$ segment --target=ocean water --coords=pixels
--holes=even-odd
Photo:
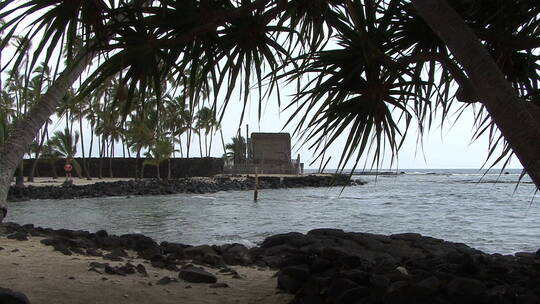
[[[520,170],[492,171],[488,172],[477,170],[413,170],[396,170],[405,174],[359,175],[353,176],[368,183],[362,186],[259,190],[259,201],[254,202],[250,191],[219,192],[213,194],[98,198],[70,200],[40,200],[11,203],[8,221],[13,221],[21,224],[30,223],[46,227],[91,230],[107,229],[111,234],[142,233],[161,241],[165,240],[190,244],[216,244],[236,242],[251,246],[257,244],[269,235],[293,231],[306,232],[315,228],[331,227],[352,231],[386,234],[414,232],[451,241],[460,242],[487,252],[508,254],[520,251],[536,251],[540,246],[540,200],[535,197],[535,189],[526,175],[519,183]]]

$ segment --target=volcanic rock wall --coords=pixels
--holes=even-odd
[[[223,159],[207,157],[205,158],[170,158],[171,178],[175,178],[199,176],[210,176],[222,173],[224,164]],[[102,177],[111,177],[110,172],[112,166],[112,177],[128,178],[135,177],[136,158],[104,158],[101,162]],[[55,169],[58,176],[65,176],[63,168],[66,161],[62,159],[57,161],[54,165],[54,170],[51,165],[40,161],[37,166],[34,176],[50,177],[54,176]],[[100,169],[100,158],[86,159],[91,177],[98,177]],[[146,165],[144,169],[144,177],[151,178],[158,176],[155,166]],[[26,159],[24,162],[24,175],[28,176],[32,167],[33,159]],[[168,171],[168,162],[164,161],[160,167],[160,173],[161,177],[167,177]],[[83,158],[74,158],[82,167],[83,163]],[[140,159],[138,165],[139,170],[141,170],[144,159]],[[72,175],[76,176],[75,171]]]

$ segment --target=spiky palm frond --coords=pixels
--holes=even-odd
[[[66,158],[73,158],[77,152],[77,145],[79,141],[79,137],[80,137],[78,132],[71,134],[67,129],[63,131],[58,131],[54,132],[48,144],[57,152],[61,155]]]
[[[154,126],[149,125],[149,121],[141,119],[136,120],[132,120],[129,124],[125,134],[126,138],[126,142],[128,146],[133,152],[137,152],[144,148],[152,146],[155,141],[155,133]]]
[[[137,93],[162,97],[162,86],[164,81],[172,77],[184,84],[186,94],[192,103],[212,87],[215,99],[223,88],[225,95],[223,108],[226,107],[234,89],[239,87],[246,103],[253,76],[260,85],[265,74],[262,67],[267,66],[271,69],[276,69],[289,54],[276,40],[276,35],[281,32],[290,32],[289,28],[270,24],[276,14],[266,14],[264,9],[246,10],[260,3],[274,3],[274,1],[244,1],[240,4],[225,2],[208,2],[211,6],[204,6],[204,2],[192,3],[186,7],[175,2],[163,1],[161,5],[144,7],[140,12],[126,10],[123,22],[117,22],[110,28],[115,34],[112,42],[103,50],[113,54],[106,58],[82,86],[82,94],[88,94],[104,81],[117,74],[122,74],[121,83],[129,88],[129,100],[133,99]],[[188,22],[178,17],[185,15],[185,9],[192,12]],[[158,21],[165,16],[170,20],[179,20],[174,22]],[[241,84],[237,83],[242,78]]]
[[[211,108],[205,107],[203,107],[197,112],[196,117],[196,128],[205,130],[206,135],[209,135],[208,134],[212,128],[218,124],[216,118],[215,112],[210,109]]]
[[[156,141],[150,148],[148,152],[145,153],[146,158],[144,164],[155,166],[159,166],[162,162],[170,158],[171,154],[173,153],[174,149],[173,145],[171,141],[165,138],[161,138]]]
[[[36,38],[41,37],[33,53],[30,67],[31,71],[39,58],[45,58],[46,63],[55,57],[55,50],[65,47],[69,58],[73,58],[73,47],[78,37],[84,37],[86,42],[92,36],[100,37],[104,30],[104,25],[109,16],[109,12],[115,1],[95,0],[33,0],[20,2],[15,0],[5,0],[0,5],[0,19],[7,20],[0,29],[6,33],[5,39],[0,44],[0,49],[4,49],[9,40],[20,31],[24,33],[22,37],[30,41]],[[24,44],[17,48],[16,53],[12,60],[12,66],[18,66],[30,49],[30,45]],[[30,20],[30,26],[26,27]],[[91,45],[86,47],[90,49]]]
[[[60,153],[55,149],[48,143],[44,145],[43,146],[40,155],[40,160],[42,160],[50,164],[53,164],[60,160],[62,156],[62,154]]]
[[[228,161],[232,161],[235,163],[244,163],[246,158],[246,141],[244,137],[240,136],[236,137],[231,138],[232,142],[225,145],[226,152],[225,155]]]
[[[540,39],[538,34],[540,30],[540,8],[535,1],[524,0],[512,1],[497,0],[493,1],[482,0],[469,2],[449,1],[483,43],[520,98],[532,104],[532,113],[536,112],[535,107],[540,105],[538,102],[540,78],[540,69],[538,51],[540,47]],[[489,167],[499,164],[506,165],[514,153],[483,107],[476,108],[475,120],[476,130],[473,136],[474,141],[484,135],[488,137],[488,159],[493,159]]]
[[[311,76],[310,81],[305,84],[287,108],[293,109],[288,124],[296,117],[301,117],[294,133],[300,134],[306,141],[316,142],[310,147],[319,150],[319,156],[342,135],[348,133],[347,138],[339,164],[342,169],[351,158],[357,164],[364,152],[373,151],[373,166],[381,165],[383,151],[387,148],[395,157],[415,115],[421,128],[430,126],[431,111],[427,111],[431,104],[432,92],[437,91],[437,84],[426,80],[416,70],[423,70],[423,61],[404,65],[400,63],[402,54],[396,50],[389,37],[393,30],[391,22],[370,22],[370,20],[391,20],[397,12],[388,10],[380,11],[374,3],[362,5],[361,1],[354,1],[349,4],[346,18],[341,18],[340,24],[334,24],[336,47],[332,50],[324,50],[309,54],[308,63],[300,69],[290,71],[287,75],[291,81],[307,75]]]
[[[328,37],[332,36],[332,27],[327,25],[327,23],[333,23],[336,17],[335,11],[341,9],[346,1],[340,0],[293,0],[288,3],[286,9],[280,16],[279,23],[287,26],[296,30],[300,37],[305,43],[301,43],[290,34],[288,36],[292,51],[297,46],[304,47],[308,46],[310,51],[314,51],[326,41]]]
[[[67,128],[63,131],[58,131],[54,132],[47,145],[48,146],[53,149],[53,153],[45,157],[53,157],[59,156],[64,158],[72,164],[75,171],[80,177],[82,172],[80,164],[74,158],[77,152],[77,147],[79,140],[80,136],[78,132],[71,134]]]

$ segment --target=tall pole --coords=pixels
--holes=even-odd
[[[248,146],[249,140],[249,126],[250,125],[246,124],[246,152],[245,150],[246,154],[246,163],[248,163],[249,150]]]
[[[259,168],[255,167],[255,171],[254,188],[254,201],[257,201],[258,199],[258,169]]]

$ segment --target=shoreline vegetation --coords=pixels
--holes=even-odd
[[[254,190],[255,176],[227,176],[223,175],[212,177],[197,177],[173,179],[167,181],[152,179],[130,180],[126,179],[101,180],[87,181],[83,179],[74,179],[74,185],[62,185],[63,179],[57,179],[57,185],[51,185],[52,179],[45,179],[43,185],[37,183],[23,187],[10,186],[7,201],[11,202],[38,199],[65,199],[119,196],[148,195],[164,195],[185,193],[194,194],[214,193],[219,191]],[[267,175],[258,177],[258,189],[270,189],[287,188],[343,186],[365,184],[359,180],[351,180],[349,175],[339,174],[320,174],[318,175],[280,175]]]
[[[461,243],[455,243],[411,233],[388,235],[348,232],[337,229],[314,229],[305,234],[296,232],[269,236],[258,247],[248,248],[240,244],[208,245],[193,246],[170,242],[157,243],[151,238],[138,234],[112,235],[103,230],[93,233],[87,231],[57,230],[13,223],[0,224],[0,250],[0,279],[4,288],[8,288],[24,293],[31,302],[84,303],[91,299],[97,303],[174,303],[181,301],[188,303],[434,303],[540,303],[540,250],[535,253],[517,253],[513,255],[487,254]],[[0,297],[14,293],[0,288]]]

